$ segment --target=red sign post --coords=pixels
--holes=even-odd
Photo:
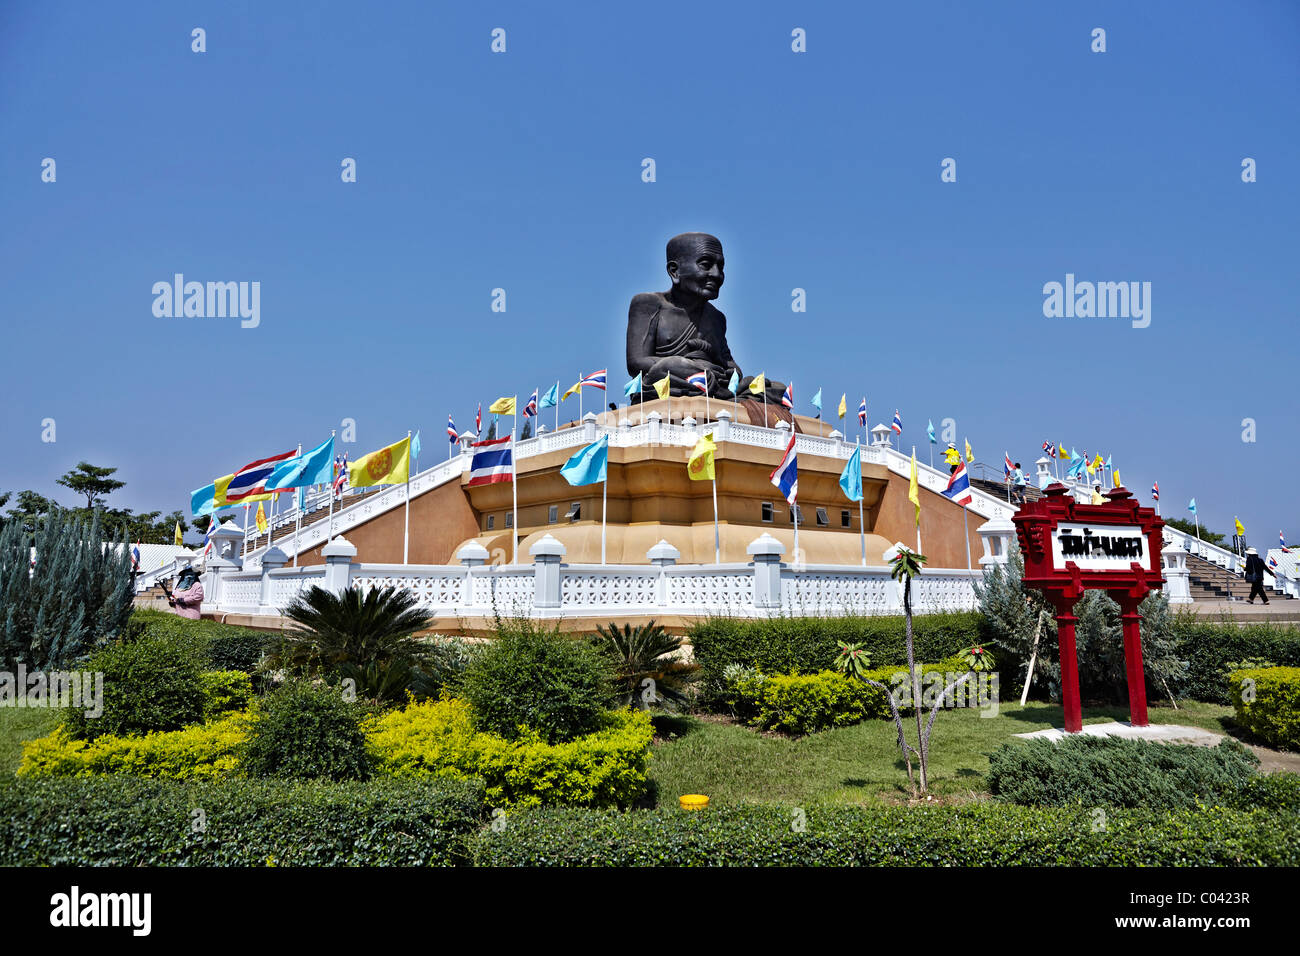
[[[1108,502],[1098,505],[1078,503],[1058,482],[1045,489],[1046,498],[1024,504],[1013,518],[1025,564],[1024,586],[1042,590],[1055,607],[1059,635],[1061,686],[1066,732],[1079,732],[1082,726],[1073,607],[1087,589],[1104,590],[1120,605],[1132,726],[1148,726],[1138,606],[1148,593],[1162,586],[1161,559],[1163,522],[1152,509],[1140,507],[1129,491],[1119,487],[1106,495]]]

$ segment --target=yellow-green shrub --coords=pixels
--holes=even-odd
[[[1291,749],[1300,748],[1300,667],[1269,667],[1236,670],[1229,674],[1230,693],[1238,722],[1251,733],[1274,746]]]
[[[65,776],[80,777],[109,774],[176,779],[211,779],[231,773],[238,766],[237,749],[246,738],[249,725],[248,713],[240,712],[219,720],[174,731],[153,732],[140,736],[101,735],[92,741],[74,740],[62,726],[45,737],[26,743],[18,772],[20,776]]]
[[[369,741],[379,773],[411,778],[482,778],[490,806],[524,807],[550,805],[589,807],[628,806],[644,792],[653,731],[647,712],[623,710],[606,713],[597,731],[568,742],[549,744],[538,735],[530,733],[512,741],[473,730],[469,705],[457,698],[411,704],[404,710],[391,712],[370,722]]]
[[[246,710],[254,694],[250,674],[236,670],[214,670],[201,673],[200,682],[204,694],[203,715],[205,720],[211,720],[229,712]]]

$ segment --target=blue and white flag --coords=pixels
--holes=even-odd
[[[791,506],[795,505],[797,496],[798,476],[797,456],[795,450],[796,436],[792,434],[782,459],[771,475],[771,483],[780,489],[784,497]]]
[[[417,461],[419,457],[421,448],[420,437],[420,432],[417,430],[411,441],[410,448],[410,454],[413,459]]]
[[[733,394],[738,392],[741,383],[741,379],[737,370],[733,368],[731,376],[729,381],[728,388]]]
[[[607,476],[608,448],[608,435],[601,437],[598,441],[578,451],[561,467],[560,472],[569,484],[575,486],[594,484],[605,481]]]
[[[635,394],[639,394],[643,389],[643,376],[639,371],[635,377],[625,384],[624,389],[625,396],[630,397]]]
[[[1188,507],[1188,511],[1195,515],[1197,512],[1197,508],[1195,498],[1192,498],[1189,503]]]
[[[542,409],[556,407],[559,401],[558,382],[553,385],[541,399],[539,407]]]
[[[856,446],[839,479],[839,484],[848,499],[852,501],[860,501],[862,497],[862,477],[860,451],[860,446]]]
[[[927,435],[930,442],[931,443],[936,445],[937,441],[932,420],[928,420]]]
[[[818,409],[818,418],[822,410],[822,391],[820,387],[810,401],[812,405]]]

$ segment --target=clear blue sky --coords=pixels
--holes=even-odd
[[[926,421],[953,417],[981,461],[997,463],[1004,448],[1029,466],[1046,438],[1110,455],[1143,500],[1158,478],[1166,514],[1181,515],[1193,495],[1208,526],[1224,532],[1239,513],[1255,544],[1273,544],[1279,526],[1300,544],[1297,292],[1300,210],[1300,5],[1292,2],[1033,2],[862,4],[381,4],[147,3],[7,4],[0,8],[0,224],[4,461],[0,489],[30,488],[73,502],[52,480],[81,459],[116,467],[129,486],[111,500],[141,510],[187,508],[189,491],[256,458],[320,441],[346,417],[358,423],[352,458],[421,428],[427,461],[444,455],[447,413],[464,429],[482,402],[607,366],[615,389],[624,382],[623,339],[630,296],[664,287],[663,243],[678,231],[709,230],[724,241],[728,276],[720,300],[742,368],[796,384],[801,409],[819,386],[831,412],[841,392],[867,397],[873,425],[899,409],[923,459]],[[261,282],[261,327],[241,330],[236,319],[154,318],[152,285],[178,271],[195,280]],[[1123,319],[1045,319],[1042,286],[1065,278],[1152,283],[1152,324],[1139,330]],[[342,158],[357,159],[358,183],[340,182]],[[190,52],[192,28],[207,29],[207,53]],[[1258,183],[1241,182],[1242,158],[1258,161]],[[807,290],[807,314],[791,313],[792,288]],[[943,158],[956,158],[958,182],[940,183]],[[507,30],[507,53],[489,52],[494,27]],[[1092,28],[1106,29],[1107,53],[1090,52]],[[806,29],[808,53],[790,51],[793,28]],[[641,182],[642,158],[656,159],[657,183]],[[57,183],[41,182],[43,158],[57,160]],[[495,287],[507,290],[507,313],[489,310]],[[57,442],[41,443],[43,418],[56,419]],[[1257,442],[1241,441],[1243,418],[1257,422]]]

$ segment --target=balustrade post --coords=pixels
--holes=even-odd
[[[662,538],[657,544],[653,546],[647,551],[646,556],[650,564],[660,569],[656,578],[656,605],[662,608],[667,606],[668,600],[668,588],[667,573],[664,569],[675,565],[680,556],[680,551]]]
[[[781,574],[783,566],[780,559],[785,547],[770,534],[765,532],[747,546],[747,553],[753,556],[754,580],[754,605],[758,608],[779,608],[781,604]]]
[[[983,544],[984,554],[978,561],[986,570],[995,565],[1006,565],[1009,559],[1009,551],[1016,532],[1013,522],[1006,518],[993,518],[981,525],[977,530]]]
[[[352,560],[357,554],[356,548],[341,535],[336,537],[322,549],[321,553],[325,560],[326,568],[324,589],[338,594],[349,589],[352,570]]]
[[[263,554],[261,565],[260,594],[259,603],[264,613],[278,613],[279,609],[274,607],[272,603],[272,587],[274,582],[271,576],[271,572],[281,569],[288,561],[288,557],[279,547],[272,547]]]
[[[732,412],[724,410],[716,414],[715,441],[726,441],[730,439],[730,433],[732,422]]]
[[[583,436],[583,440],[587,442],[594,442],[597,437],[597,416],[592,412],[587,412],[584,416],[582,422]]]
[[[1165,591],[1170,604],[1179,604],[1192,603],[1193,600],[1190,593],[1190,573],[1186,566],[1186,552],[1172,542],[1161,551],[1163,577],[1165,581]]]
[[[566,551],[564,545],[550,534],[546,534],[529,548],[529,553],[534,559],[534,586],[533,607],[540,609],[555,609],[561,607],[561,563]]]
[[[649,413],[645,418],[648,428],[648,443],[655,446],[661,442],[661,425],[662,417],[657,410]]]
[[[462,597],[462,603],[469,608],[475,605],[474,599],[475,585],[478,575],[474,573],[475,568],[485,566],[491,556],[486,548],[476,540],[471,540],[461,547],[456,553],[456,557],[467,570],[464,581],[464,593]]]

